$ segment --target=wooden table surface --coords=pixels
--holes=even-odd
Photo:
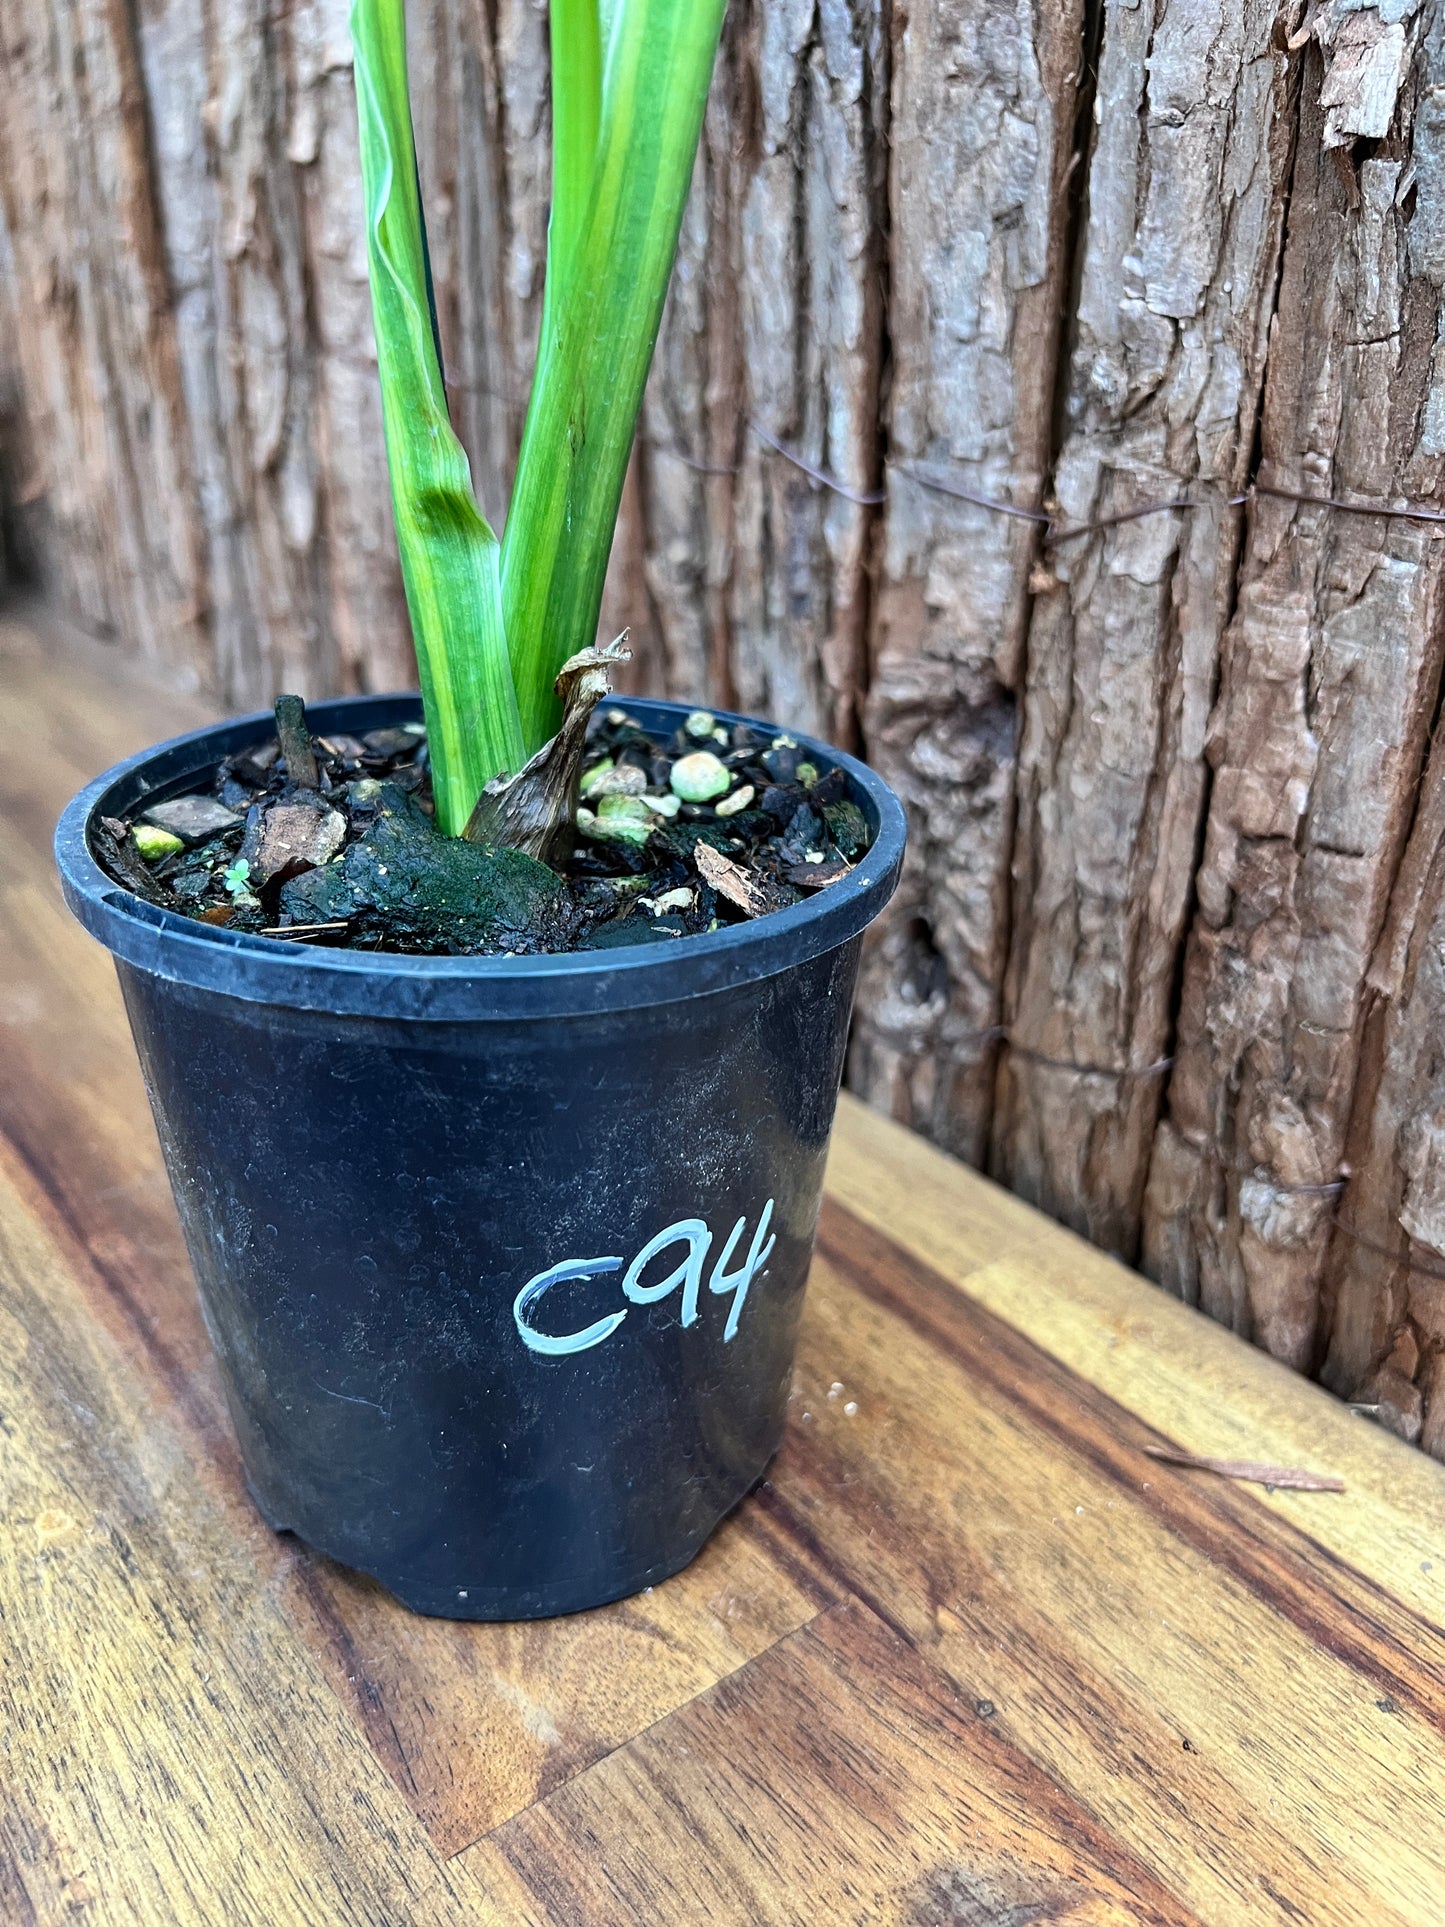
[[[0,1490],[0,1922],[311,1927],[437,1923],[910,1923],[1341,1923],[1364,1927],[1445,1919],[1445,1472],[916,1139],[846,1100],[840,1113],[786,1444],[770,1478],[685,1574],[637,1600],[554,1623],[486,1627],[425,1620],[261,1522],[247,1502],[108,959],[65,915],[52,877],[49,830],[66,796],[112,759],[200,718],[198,706],[110,676],[102,658],[12,618],[1,623],[0,859]],[[1150,1442],[1339,1474],[1345,1493],[1266,1490],[1152,1460]]]

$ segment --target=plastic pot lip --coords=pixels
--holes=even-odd
[[[144,797],[177,794],[224,757],[274,733],[272,713],[261,711],[165,741],[110,768],[70,801],[56,826],[55,851],[65,899],[78,920],[122,962],[161,978],[256,1003],[375,1019],[475,1021],[568,1016],[652,1006],[727,990],[778,974],[848,942],[874,920],[896,889],[906,838],[906,818],[897,796],[877,774],[849,755],[794,731],[790,737],[823,768],[843,768],[872,833],[871,847],[850,875],[798,904],[758,920],[675,942],[526,957],[430,957],[304,947],[206,925],[149,904],[108,877],[91,853],[88,828],[97,816],[129,814]],[[307,706],[313,734],[353,733],[421,718],[419,694],[347,697]],[[695,706],[676,702],[621,698],[615,700],[649,728],[669,733]],[[734,712],[712,711],[721,721],[775,734],[773,726]]]

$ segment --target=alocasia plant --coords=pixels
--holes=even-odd
[[[486,784],[518,773],[556,732],[562,712],[553,687],[562,666],[593,643],[621,491],[688,192],[726,0],[551,0],[553,184],[541,337],[511,502],[499,541],[474,499],[467,457],[449,421],[409,100],[403,0],[354,0],[351,18],[374,322],[395,522],[425,705],[438,825],[452,835],[466,832]]]

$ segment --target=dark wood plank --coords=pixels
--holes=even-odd
[[[1445,1734],[1445,1621],[1410,1608],[1384,1586],[1320,1544],[1310,1531],[1323,1512],[1319,1495],[1295,1495],[1287,1512],[1262,1504],[1253,1485],[1179,1471],[1152,1458],[1145,1449],[1161,1436],[1112,1398],[954,1287],[950,1281],[861,1221],[838,1199],[829,1199],[820,1229],[819,1254],[847,1286],[887,1312],[999,1402],[1011,1406],[1036,1434],[1087,1465],[1148,1512],[1162,1530],[1186,1543],[1290,1625]]]
[[[301,1550],[291,1570],[291,1608],[297,1628],[326,1665],[334,1686],[442,1853],[455,1854],[810,1621],[822,1602],[840,1595],[807,1574],[807,1561],[766,1518],[751,1512],[728,1521],[684,1576],[637,1599],[562,1620],[500,1627],[413,1619],[373,1583]]]
[[[1307,1521],[1310,1534],[1331,1556],[1373,1580],[1433,1624],[1445,1623],[1445,1563],[1434,1556],[1445,1541],[1445,1475],[1439,1466],[1220,1328],[995,1186],[980,1183],[945,1155],[845,1097],[830,1152],[829,1190],[847,1209],[1035,1344],[1179,1446],[1206,1455],[1312,1466],[1342,1476],[1347,1489],[1326,1507],[1292,1494],[1253,1495],[1282,1516]]]

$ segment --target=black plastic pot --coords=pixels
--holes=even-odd
[[[112,882],[90,855],[89,823],[195,787],[222,757],[273,732],[265,713],[184,737],[117,766],[80,794],[62,816],[55,845],[67,902],[114,955],[153,1110],[254,1497],[269,1523],[372,1575],[416,1611],[465,1618],[521,1618],[573,1611],[632,1593],[681,1569],[760,1476],[779,1442],[863,932],[893,892],[904,848],[903,812],[879,777],[821,744],[805,744],[819,768],[843,765],[874,837],[855,873],[792,910],[676,944],[534,958],[428,958],[308,948],[216,929],[154,908]],[[312,708],[315,731],[355,733],[417,718],[418,698],[355,698]],[[678,705],[628,702],[647,726],[669,734],[685,712]]]

